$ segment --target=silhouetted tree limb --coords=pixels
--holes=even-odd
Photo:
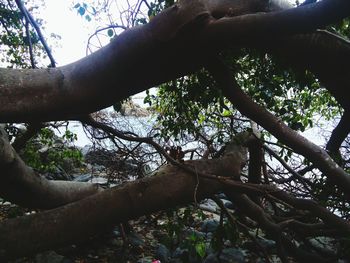
[[[96,185],[88,183],[61,181],[50,181],[39,175],[31,168],[26,165],[10,144],[4,130],[0,128],[0,165],[1,173],[0,177],[1,181],[0,188],[0,196],[5,199],[12,202],[28,208],[33,208],[50,209],[79,200],[102,190]]]
[[[326,148],[331,154],[335,155],[339,155],[339,149],[341,145],[349,134],[350,130],[350,113],[349,111],[345,111],[338,124],[333,131],[331,136],[328,142],[327,143]]]
[[[265,109],[257,104],[248,96],[242,91],[234,78],[233,73],[219,60],[215,59],[210,62],[207,67],[209,71],[212,75],[225,95],[242,114],[252,119],[272,134],[282,142],[291,148],[297,153],[304,155],[307,159],[311,161],[328,177],[340,188],[344,191],[348,198],[350,198],[350,175],[348,174],[333,161],[326,151],[311,142],[290,128],[280,120]]]
[[[221,185],[219,181],[195,176],[179,167],[171,165],[166,165],[153,176],[130,183],[114,187],[61,207],[41,213],[8,220],[0,223],[0,259],[4,259],[21,256],[79,241],[106,230],[121,222],[153,212],[187,203],[207,197],[217,192]],[[184,165],[189,165],[199,173],[217,174],[223,176],[227,175],[239,178],[240,169],[247,160],[239,158],[240,155],[229,151],[224,158],[209,160],[186,161]]]
[[[263,35],[266,39],[279,36],[312,31],[319,27],[339,20],[349,15],[350,5],[349,1],[343,0],[325,0],[315,4],[313,8],[301,7],[269,13],[259,13],[239,16],[240,14],[253,13],[250,9],[252,2],[248,1],[241,1],[238,10],[235,2],[231,3],[233,10],[237,9],[240,13],[234,13],[235,17],[225,17],[218,19],[211,17],[211,13],[220,6],[220,1],[209,2],[217,5],[208,4],[200,1],[185,1],[166,10],[157,16],[148,24],[125,31],[113,40],[110,44],[87,57],[69,65],[54,69],[19,70],[5,69],[0,69],[0,122],[26,122],[76,118],[79,115],[89,113],[113,104],[136,93],[164,82],[197,70],[203,65],[208,54],[228,46],[246,46],[260,40]],[[270,7],[266,6],[253,11],[268,11]],[[131,73],[138,78],[131,77]]]

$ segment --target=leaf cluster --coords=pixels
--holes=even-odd
[[[76,166],[80,165],[83,161],[83,157],[81,151],[74,147],[68,146],[72,144],[77,140],[77,135],[68,130],[60,137],[57,136],[52,129],[48,128],[43,128],[36,137],[31,139],[26,145],[22,154],[23,160],[30,166],[36,170],[40,172],[56,172],[58,168],[58,170],[64,170],[65,162],[72,162]]]
[[[2,1],[0,4],[0,50],[2,54],[0,57],[1,64],[11,68],[29,68],[31,67],[29,55],[29,43],[31,42],[32,47],[34,53],[38,56],[44,57],[43,50],[39,43],[39,39],[37,35],[30,26],[28,29],[29,31],[29,37],[26,33],[25,26],[25,20],[23,15],[16,6],[14,2],[10,1]],[[41,26],[41,22],[40,20],[36,22]],[[37,8],[34,4],[33,9]],[[30,42],[28,41],[30,36]]]

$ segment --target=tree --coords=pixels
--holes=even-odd
[[[2,181],[0,188],[1,197],[26,207],[52,209],[37,214],[0,222],[0,256],[5,259],[33,253],[86,238],[117,223],[149,213],[188,202],[210,196],[221,190],[237,205],[242,218],[248,217],[254,221],[253,227],[259,227],[276,241],[280,258],[284,263],[291,257],[303,261],[316,259],[323,262],[345,256],[339,251],[330,258],[321,258],[309,248],[297,244],[312,236],[327,236],[348,238],[350,230],[349,219],[349,204],[350,182],[348,156],[348,147],[343,151],[341,145],[348,142],[350,105],[344,89],[349,84],[347,63],[350,47],[345,37],[320,28],[336,29],[341,33],[347,33],[350,2],[345,0],[326,0],[285,9],[273,2],[261,0],[237,1],[216,1],[192,0],[179,2],[151,17],[148,23],[130,28],[114,38],[110,44],[85,58],[69,65],[57,68],[39,69],[0,69],[0,120],[4,123],[27,122],[31,123],[74,119],[123,139],[149,144],[166,157],[170,164],[160,169],[157,175],[106,190],[87,184],[44,180],[28,167],[10,144],[5,132],[1,130],[0,159]],[[178,114],[190,120],[200,117],[194,125],[181,121],[172,123],[163,115],[158,120],[169,131],[159,136],[178,136],[185,131],[204,141],[212,158],[181,162],[169,154],[151,137],[144,138],[123,133],[87,114],[114,104],[136,93],[161,84],[160,97],[149,97],[149,101],[162,114]],[[333,131],[325,149],[309,141],[296,131],[307,127],[315,110],[325,113],[323,102],[332,103],[332,110],[342,115],[339,123]],[[280,178],[270,176],[264,156],[268,154],[275,157],[288,172],[287,177],[275,172]],[[202,123],[211,123],[218,131],[226,129],[229,135],[208,137]],[[253,122],[249,126],[241,124],[236,128],[236,110]],[[280,155],[276,154],[267,144],[271,135],[277,139]],[[229,138],[231,142],[215,155],[215,148]],[[309,116],[295,110],[296,100]],[[287,94],[291,87],[295,87],[293,100]],[[249,153],[248,170],[242,169]],[[175,94],[174,98],[181,103],[173,103],[168,94]],[[299,157],[299,165],[287,162]],[[224,117],[229,117],[229,125],[224,127]],[[260,126],[262,134],[258,133],[256,123]],[[272,206],[273,210],[266,209],[266,203]],[[340,246],[346,251],[344,242]],[[166,102],[171,107],[163,107]]]

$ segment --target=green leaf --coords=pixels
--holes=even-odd
[[[111,29],[110,28],[107,32],[108,36],[111,37],[114,35],[114,31]]]
[[[204,257],[206,253],[206,249],[205,244],[204,242],[199,242],[201,243],[197,243],[195,246],[195,249],[198,255],[202,258],[204,258]]]
[[[78,12],[82,17],[85,13],[86,9],[83,7],[79,7]]]

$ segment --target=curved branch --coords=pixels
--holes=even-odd
[[[107,46],[87,57],[72,64],[57,69],[29,70],[0,69],[0,122],[23,122],[66,119],[74,118],[78,115],[89,113],[113,104],[131,95],[174,78],[193,72],[200,68],[208,54],[231,44],[244,45],[254,42],[262,37],[284,35],[310,31],[350,15],[350,2],[346,0],[324,0],[310,7],[306,6],[267,14],[259,13],[215,20],[210,15],[213,10],[208,9],[199,1],[183,1],[190,4],[176,5],[166,10],[156,17],[148,24],[125,31]],[[251,13],[249,1],[242,1],[241,13]],[[266,7],[257,11],[265,11]],[[233,8],[237,2],[232,2]]]
[[[24,16],[27,22],[29,22],[33,27],[37,33],[42,44],[50,60],[51,66],[51,67],[55,67],[56,63],[52,55],[50,48],[49,48],[45,39],[38,24],[36,22],[32,15],[30,14],[24,5],[22,1],[23,0],[15,0],[17,5],[21,12]]]
[[[349,111],[345,111],[338,124],[335,129],[334,129],[328,142],[326,146],[326,149],[332,154],[336,155],[339,153],[339,149],[341,145],[348,135],[350,131],[350,113]]]
[[[98,185],[88,183],[59,181],[50,181],[38,175],[29,167],[23,162],[16,152],[11,146],[8,141],[4,130],[0,129],[0,163],[1,173],[0,196],[7,200],[25,207],[32,208],[50,209],[85,198],[102,190]]]
[[[27,128],[23,133],[16,137],[13,143],[12,142],[12,147],[17,151],[18,151],[24,148],[27,142],[37,134],[45,125],[42,123],[30,123]]]
[[[210,196],[218,191],[222,185],[215,180],[192,176],[181,168],[171,165],[166,165],[153,176],[109,189],[62,207],[36,214],[0,222],[0,260],[21,256],[85,239],[95,234],[109,229],[120,222],[153,212],[188,203],[194,201],[194,191],[198,200]],[[233,165],[240,168],[245,161],[236,155],[232,154],[223,159],[188,161],[199,173],[222,174],[222,167],[229,167]]]
[[[223,91],[223,93],[242,114],[252,119],[272,134],[282,142],[293,149],[296,153],[300,153],[313,163],[340,188],[344,191],[348,198],[350,198],[350,175],[340,168],[336,162],[330,157],[326,151],[311,142],[290,128],[280,120],[264,108],[255,103],[252,99],[243,92],[240,88],[229,69],[219,60],[215,60],[208,64],[207,68]]]

